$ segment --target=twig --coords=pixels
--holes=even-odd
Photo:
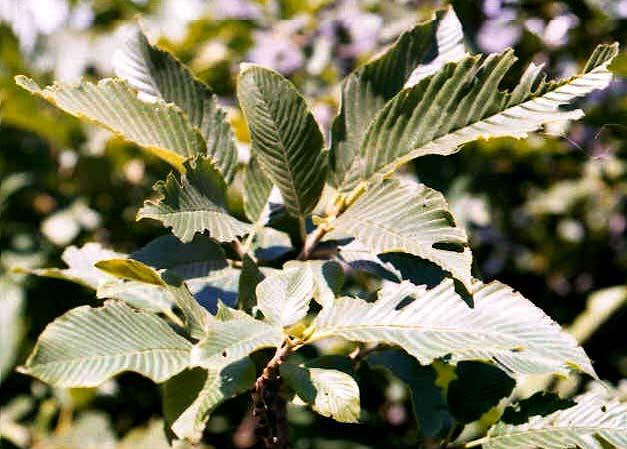
[[[298,257],[298,260],[307,260],[311,255],[324,235],[328,232],[328,228],[324,224],[320,224],[312,233],[308,234],[305,240],[301,251]]]
[[[255,432],[266,449],[290,449],[288,430],[286,400],[281,392],[282,382],[280,374],[280,366],[291,352],[301,345],[301,343],[294,343],[287,339],[283,346],[278,349],[272,358],[267,364],[262,373],[257,379],[252,392],[253,408],[253,417],[255,421]]]

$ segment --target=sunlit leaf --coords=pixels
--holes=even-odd
[[[134,310],[121,302],[110,301],[105,303],[103,307],[95,308],[84,306],[73,309],[49,324],[41,335],[32,353],[21,370],[52,385],[62,387],[85,387],[96,386],[113,376],[124,371],[135,371],[157,382],[161,382],[176,374],[189,365],[192,346],[188,341],[178,335],[160,318],[153,314]]]
[[[209,236],[219,241],[232,241],[249,232],[250,226],[229,215],[226,209],[225,185],[223,179],[209,159],[199,158],[185,163],[186,173],[178,176],[172,173],[168,177],[166,181],[157,183],[154,187],[159,196],[157,200],[147,200],[138,213],[138,219],[151,218],[162,222],[164,226],[171,227],[174,234],[184,242],[190,242],[196,233],[209,232]]]
[[[385,180],[370,189],[333,222],[334,231],[329,234],[328,238],[348,236],[354,237],[375,254],[387,252],[406,252],[434,262],[470,288],[472,255],[468,247],[466,233],[462,228],[456,226],[445,199],[440,193],[424,186],[392,180]]]
[[[232,180],[237,164],[237,153],[231,129],[226,119],[226,114],[218,106],[216,97],[208,86],[198,79],[183,65],[169,53],[152,45],[141,30],[137,29],[132,34],[123,47],[114,54],[114,67],[117,75],[125,80],[140,93],[140,98],[150,102],[160,99],[168,103],[174,103],[185,113],[191,125],[199,131],[206,144],[206,155],[212,159],[227,183]]]
[[[159,101],[149,103],[142,101],[126,82],[118,79],[105,79],[96,84],[86,81],[77,86],[57,84],[41,89],[33,80],[19,75],[15,81],[25,89],[47,100],[63,110],[75,116],[86,118],[139,145],[180,169],[185,158],[206,153],[206,146],[200,133],[192,127],[184,113],[176,105]]]
[[[405,281],[400,284],[389,284],[379,292],[379,299],[372,303],[356,298],[347,297],[337,298],[332,306],[323,308],[312,324],[313,333],[308,340],[315,341],[330,337],[339,337],[354,341],[384,343],[400,346],[425,366],[438,358],[448,356],[452,361],[473,360],[492,361],[507,372],[517,374],[552,373],[568,374],[574,368],[595,376],[590,360],[572,337],[566,333],[540,309],[505,285],[495,282],[486,284],[476,281],[472,288],[474,307],[470,308],[456,292],[452,280],[447,280],[435,288],[427,290]]]

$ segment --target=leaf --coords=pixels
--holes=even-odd
[[[380,111],[370,125],[361,143],[361,157],[367,162],[362,166],[361,179],[366,180],[390,173],[409,160],[429,154],[447,155],[457,152],[461,145],[475,140],[509,136],[520,138],[548,123],[560,123],[583,117],[582,110],[565,110],[565,106],[595,90],[606,88],[613,76],[607,67],[618,52],[617,45],[597,47],[583,73],[559,82],[546,82],[540,67],[532,64],[512,91],[500,91],[499,86],[516,59],[511,51],[485,57],[473,56],[456,63],[447,64],[435,74],[422,80],[414,86],[403,90]]]
[[[228,266],[224,252],[218,243],[204,235],[196,234],[192,241],[184,243],[174,236],[170,235],[164,235],[152,241],[142,248],[132,253],[129,257],[157,269],[166,269],[171,270],[185,279],[193,279],[205,276],[210,272],[223,269]]]
[[[96,293],[97,298],[102,299],[119,299],[124,301],[133,307],[157,313],[162,312],[171,318],[176,322],[176,318],[172,315],[171,311],[173,303],[173,299],[166,289],[159,286],[132,281],[127,281],[115,279],[103,282],[98,287]]]
[[[134,282],[151,286],[155,285],[165,289],[171,296],[176,304],[183,313],[188,334],[195,339],[201,339],[206,335],[212,318],[207,311],[200,306],[183,281],[183,279],[174,272],[166,271],[161,275],[153,269],[139,261],[131,259],[117,259],[98,262],[95,266],[111,275]]]
[[[194,442],[199,441],[209,416],[216,407],[225,400],[241,394],[250,389],[255,380],[255,365],[248,356],[239,361],[220,369],[210,369],[204,372],[199,369],[184,372],[166,382],[164,390],[164,412],[166,420],[178,438],[190,440]]]
[[[103,307],[95,308],[84,306],[73,309],[49,324],[39,338],[35,348],[21,371],[56,387],[88,387],[97,386],[109,378],[124,371],[133,371],[143,375],[156,382],[162,382],[189,366],[191,343],[178,335],[160,318],[152,314],[133,310],[122,302],[106,301]]]
[[[164,226],[171,227],[174,235],[184,242],[190,242],[196,233],[202,233],[208,230],[210,236],[219,241],[230,242],[249,232],[251,226],[230,216],[226,210],[225,183],[209,159],[198,158],[184,164],[187,173],[177,176],[170,172],[166,181],[155,184],[154,189],[159,195],[159,199],[146,201],[138,213],[138,219],[151,218],[162,222]]]
[[[260,260],[271,261],[279,259],[294,250],[289,234],[266,226],[261,229],[257,234],[255,240],[255,254]]]
[[[2,292],[0,298],[0,385],[9,373],[15,362],[22,336],[23,328],[22,314],[24,307],[24,295],[22,289],[11,281],[6,275],[0,278],[0,291]]]
[[[32,80],[23,76],[17,76],[16,81],[19,86],[45,99],[71,115],[81,118],[85,118],[102,126],[149,151],[180,170],[185,159],[206,152],[206,146],[200,133],[192,127],[184,113],[175,105],[159,101],[147,103],[139,99],[136,94],[126,82],[118,79],[103,79],[96,84],[83,80],[79,85],[74,87],[58,83],[42,89]]]
[[[331,305],[335,298],[340,292],[344,282],[344,271],[339,263],[332,261],[313,260],[303,261],[294,260],[288,262],[284,265],[284,269],[291,269],[296,268],[308,270],[311,274],[314,286],[313,297],[318,303],[324,306]]]
[[[245,254],[242,261],[242,270],[239,278],[238,287],[238,307],[248,313],[252,311],[254,306],[257,304],[256,289],[258,285],[264,278],[264,276],[255,262],[248,254]]]
[[[567,334],[540,309],[510,288],[498,282],[486,284],[476,281],[472,289],[474,308],[470,308],[455,291],[453,280],[447,280],[429,291],[405,281],[399,284],[391,284],[380,290],[378,300],[371,304],[359,298],[344,297],[336,299],[332,306],[323,308],[312,324],[313,333],[307,341],[311,342],[330,337],[340,337],[353,341],[382,343],[400,346],[425,366],[439,358],[449,356],[452,362],[467,360],[492,361],[508,373],[519,374],[553,373],[567,374],[574,368],[596,377],[590,361],[573,337]]]
[[[402,183],[397,180],[384,180],[367,191],[341,215],[333,223],[334,230],[329,234],[328,238],[340,237],[344,235],[352,235],[375,254],[387,252],[406,252],[434,262],[459,280],[469,289],[471,284],[471,271],[472,256],[469,250],[465,230],[456,226],[445,199],[440,193],[425,186],[411,183]]]
[[[95,267],[95,263],[102,260],[115,259],[125,257],[125,254],[119,253],[105,248],[98,243],[86,243],[83,247],[69,246],[63,252],[61,258],[68,267],[64,269],[52,268],[48,268],[32,270],[32,273],[40,276],[49,277],[67,280],[80,284],[95,290],[103,282],[111,280],[115,278],[106,274]]]
[[[127,279],[147,284],[159,286],[165,286],[163,281],[157,272],[151,269],[141,262],[131,259],[111,259],[109,260],[102,260],[96,263],[95,267],[109,274],[123,279]]]
[[[447,426],[451,419],[448,412],[441,390],[435,385],[436,373],[432,366],[421,366],[416,360],[405,352],[397,349],[393,349],[371,353],[367,358],[368,364],[374,368],[379,367],[386,369],[408,386],[410,390],[414,412],[421,434],[426,437],[433,437],[439,435]]]
[[[294,266],[266,277],[256,288],[257,306],[269,322],[285,327],[291,326],[306,316],[310,301],[314,293],[314,281],[312,272],[306,267]]]
[[[457,60],[465,55],[461,25],[452,8],[437,12],[431,21],[418,25],[401,35],[395,44],[380,57],[370,62],[348,76],[342,84],[341,109],[333,124],[332,131],[332,143],[330,155],[331,182],[342,191],[347,192],[356,187],[361,171],[360,167],[365,164],[360,148],[362,138],[377,112],[408,83],[412,84],[440,68],[444,63]]]
[[[357,423],[360,415],[360,394],[358,385],[351,375],[336,369],[320,368],[304,364],[298,365],[291,363],[282,363],[280,367],[280,375],[303,401],[311,405],[312,409],[323,416],[329,417],[337,421],[347,423]]]
[[[123,300],[134,307],[153,312],[161,312],[173,318],[171,311],[173,299],[168,293],[157,285],[143,284],[132,281],[123,281],[114,275],[108,274],[97,268],[95,264],[104,260],[119,259],[125,259],[128,255],[110,250],[97,243],[88,243],[80,248],[72,246],[65,249],[62,255],[62,260],[68,265],[67,269],[49,268],[31,270],[30,272],[36,275],[62,279],[77,283],[96,290],[96,294],[99,299],[111,298]]]
[[[243,312],[239,312],[226,321],[215,320],[211,325],[207,336],[193,347],[191,359],[193,366],[198,366],[210,369],[225,366],[237,361],[260,349],[280,346],[285,337],[280,326],[257,320]]]
[[[497,367],[483,363],[471,362],[460,362],[455,369],[456,377],[448,386],[447,399],[451,413],[458,422],[466,424],[479,419],[485,413],[498,404],[500,400],[509,396],[516,384],[515,380],[510,377]]]
[[[256,222],[261,219],[262,215],[267,204],[272,190],[272,183],[262,171],[259,161],[255,155],[257,151],[253,149],[251,157],[246,167],[245,174],[243,200],[244,210],[246,215],[251,222]]]
[[[258,161],[264,173],[281,192],[288,212],[295,217],[303,217],[315,207],[322,192],[326,175],[326,154],[322,149],[323,137],[313,116],[307,107],[305,100],[290,82],[274,71],[256,65],[246,64],[240,74],[238,81],[238,96],[241,108],[247,120],[251,136],[253,155]]]
[[[606,402],[602,397],[589,393],[576,398],[577,406],[555,412],[545,417],[535,417],[530,419],[528,423],[517,425],[499,423],[492,427],[485,438],[470,443],[465,447],[471,447],[481,444],[484,449],[526,449],[531,447],[541,449],[601,449],[608,446],[601,441],[608,443],[616,448],[627,447],[627,406],[616,401]]]
[[[117,76],[127,81],[130,86],[138,91],[140,98],[150,102],[160,99],[167,103],[174,103],[184,112],[193,128],[199,132],[206,145],[206,156],[210,157],[228,184],[232,181],[237,165],[238,157],[231,128],[227,121],[225,112],[219,108],[216,97],[208,86],[198,79],[181,63],[171,54],[152,45],[140,29],[136,29],[126,42],[124,47],[116,52],[113,59],[114,68]]]
[[[208,334],[210,326],[214,319],[197,301],[181,278],[172,272],[166,271],[162,276],[168,290],[183,313],[188,334],[193,338],[199,340],[203,338]]]
[[[218,299],[222,299],[230,305],[234,305],[238,290],[238,282],[240,271],[229,266],[224,253],[219,244],[205,235],[196,234],[191,242],[184,243],[174,236],[169,235],[160,237],[130,256],[134,259],[139,260],[157,269],[167,269],[183,278],[189,289],[203,306],[213,312],[216,308]]]

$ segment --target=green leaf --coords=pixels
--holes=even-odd
[[[166,269],[171,270],[185,279],[193,279],[205,276],[210,272],[221,270],[228,266],[224,252],[218,243],[204,235],[196,234],[192,241],[184,243],[174,236],[170,235],[164,235],[152,241],[142,248],[132,253],[129,257],[157,269]]]
[[[139,260],[157,269],[167,269],[183,278],[189,289],[205,307],[212,311],[216,308],[217,300],[222,299],[232,306],[237,295],[237,289],[240,270],[233,268],[228,264],[224,252],[219,244],[205,235],[196,234],[191,242],[184,243],[174,236],[169,235],[160,237],[150,243],[145,247],[130,255],[134,259]]]
[[[169,292],[160,286],[142,283],[135,281],[128,281],[116,279],[103,282],[99,285],[96,291],[96,295],[98,299],[119,299],[124,301],[133,307],[152,312],[161,312],[165,314],[176,322],[177,318],[172,314],[173,298]]]
[[[0,278],[0,290],[2,293],[0,297],[0,384],[3,381],[10,371],[15,361],[18,351],[23,329],[22,313],[24,306],[24,295],[22,289],[10,280],[6,275]]]
[[[184,164],[187,173],[177,176],[171,173],[165,182],[158,182],[154,188],[159,195],[159,199],[146,201],[138,213],[138,219],[151,218],[162,222],[164,226],[172,228],[172,232],[183,242],[190,242],[196,233],[202,233],[208,230],[211,237],[219,241],[230,242],[249,232],[251,226],[230,216],[226,210],[226,198],[224,181],[209,159],[199,158]]]
[[[516,384],[515,380],[510,377],[497,367],[483,363],[473,362],[460,362],[455,369],[456,377],[448,386],[447,399],[450,411],[457,421],[465,424],[477,420],[485,413],[498,404],[500,400],[509,396]]]
[[[253,310],[253,307],[257,304],[256,289],[258,285],[264,278],[264,276],[255,262],[248,254],[245,254],[242,263],[242,268],[238,284],[238,307],[243,310],[249,313]]]
[[[187,117],[176,105],[159,101],[148,103],[138,99],[136,92],[124,81],[117,79],[105,79],[95,84],[85,81],[74,87],[62,84],[57,84],[41,89],[33,80],[19,75],[16,79],[17,84],[30,92],[43,98],[70,114],[96,123],[123,137],[127,140],[145,148],[174,166],[181,170],[183,161],[192,156],[206,153],[206,146],[201,135],[189,122]]]
[[[323,137],[313,116],[307,107],[305,100],[290,82],[274,71],[254,65],[246,65],[241,72],[238,81],[238,96],[241,107],[247,120],[251,135],[253,156],[257,158],[265,174],[281,192],[288,212],[295,217],[303,217],[315,207],[322,192],[326,175],[326,153],[322,149]]]
[[[205,338],[195,345],[192,351],[192,365],[210,369],[225,366],[237,361],[260,349],[280,346],[285,337],[280,326],[257,320],[243,312],[233,310],[234,315],[226,321],[217,320],[211,324],[208,334]]]
[[[53,268],[36,269],[31,271],[31,273],[39,276],[49,277],[66,280],[80,284],[95,290],[103,282],[111,280],[115,278],[106,274],[94,266],[96,263],[103,260],[124,258],[125,254],[119,253],[105,248],[98,243],[87,243],[80,248],[73,246],[67,247],[63,252],[61,258],[68,268],[63,269]]]
[[[400,346],[424,365],[432,363],[435,359],[447,356],[454,362],[466,360],[481,360],[492,361],[509,373],[522,374],[548,373],[567,374],[574,368],[595,376],[590,360],[572,337],[566,333],[541,310],[510,288],[498,282],[486,284],[476,281],[472,288],[474,308],[470,308],[456,292],[452,280],[447,280],[429,291],[405,281],[400,284],[389,284],[379,292],[379,299],[372,304],[357,298],[344,297],[336,299],[332,306],[323,308],[312,324],[313,333],[307,341],[315,341],[330,337],[341,337],[352,341],[382,343]]]
[[[161,312],[172,317],[171,311],[173,299],[164,289],[157,285],[140,283],[133,281],[124,281],[97,268],[94,264],[106,260],[127,258],[126,254],[116,252],[105,248],[97,243],[88,243],[80,248],[72,246],[65,249],[62,255],[62,259],[69,267],[64,269],[50,268],[31,270],[32,274],[66,280],[77,283],[96,290],[96,294],[99,299],[111,298],[123,300],[134,307],[153,312]]]
[[[259,259],[265,261],[274,261],[283,257],[294,250],[290,236],[288,233],[266,226],[259,230],[255,238],[254,247],[255,255]]]
[[[385,180],[370,189],[333,222],[334,229],[327,238],[340,238],[345,235],[353,236],[375,254],[387,252],[406,252],[434,262],[459,280],[469,289],[471,284],[471,269],[472,257],[464,230],[456,226],[445,199],[440,193],[425,186],[396,180]]]
[[[186,328],[190,336],[196,339],[200,339],[206,336],[212,318],[208,312],[200,306],[188,289],[182,278],[173,271],[166,271],[161,275],[152,268],[137,260],[129,259],[117,259],[98,262],[95,266],[111,275],[137,283],[160,287],[167,291],[184,315]]]
[[[361,168],[365,163],[360,147],[363,136],[378,111],[408,83],[412,84],[439,69],[444,63],[458,60],[465,55],[461,25],[452,8],[437,12],[431,21],[418,25],[401,35],[395,44],[381,56],[349,75],[342,84],[341,111],[333,123],[330,159],[332,183],[342,191],[350,191],[356,186],[360,178]]]
[[[166,421],[178,438],[190,440],[195,443],[201,439],[203,430],[210,415],[217,406],[227,399],[234,397],[250,389],[255,380],[255,365],[248,356],[221,369],[212,368],[206,371],[197,368],[193,370],[183,372],[166,383],[164,390],[164,413]]]
[[[141,374],[156,382],[162,382],[189,366],[192,344],[178,335],[161,319],[153,314],[134,310],[120,302],[106,301],[103,307],[95,308],[84,306],[73,309],[49,324],[39,338],[35,348],[21,371],[56,387],[88,387],[97,386],[109,378],[124,371],[133,371]]]
[[[512,51],[485,57],[468,57],[457,63],[449,63],[432,76],[425,78],[412,87],[402,91],[381,110],[370,125],[361,143],[361,156],[366,162],[362,167],[361,177],[365,180],[388,174],[411,159],[429,154],[447,155],[456,152],[462,144],[476,140],[508,136],[522,138],[548,123],[560,123],[583,117],[583,111],[563,109],[575,100],[595,90],[606,88],[613,76],[607,68],[618,52],[618,45],[597,47],[583,73],[559,82],[546,82],[540,67],[532,64],[523,75],[518,85],[511,91],[500,90],[499,86],[516,60]]]
[[[437,376],[435,369],[431,366],[423,366],[405,352],[397,349],[392,349],[373,353],[367,357],[368,364],[374,368],[380,367],[388,370],[406,384],[410,390],[414,413],[422,435],[426,437],[433,437],[440,434],[451,420],[442,392],[435,384]]]
[[[608,401],[592,392],[576,398],[577,406],[555,412],[545,417],[534,417],[527,423],[519,425],[512,425],[499,423],[492,427],[485,438],[470,443],[465,447],[473,447],[481,444],[484,449],[526,449],[531,447],[541,449],[600,449],[607,447],[606,443],[616,448],[627,447],[627,406],[617,401]]]
[[[162,276],[167,289],[174,298],[175,303],[183,313],[188,334],[193,338],[199,340],[205,337],[208,333],[211,324],[214,320],[207,310],[203,308],[192,294],[183,280],[174,273],[167,271]]]
[[[337,421],[347,423],[357,423],[360,415],[360,394],[358,385],[351,375],[341,370],[316,367],[305,364],[298,365],[291,363],[282,363],[280,367],[280,374],[287,384],[293,389],[300,399],[309,404],[313,410],[325,417],[329,417]]]
[[[95,262],[95,267],[109,274],[119,278],[131,280],[147,284],[159,286],[164,286],[164,283],[158,273],[146,265],[138,261],[131,259],[112,259],[108,260],[102,260],[96,263]]]
[[[257,151],[251,150],[252,154],[245,171],[245,175],[243,201],[244,209],[246,215],[251,222],[256,222],[261,219],[262,215],[267,204],[272,190],[272,183],[264,174],[256,156]]]
[[[269,322],[285,327],[291,326],[306,316],[310,301],[313,296],[315,287],[312,271],[305,266],[292,266],[267,277],[256,287],[257,307]]]
[[[212,160],[228,184],[232,181],[237,165],[238,157],[231,128],[227,121],[225,112],[219,108],[216,97],[208,86],[197,78],[171,54],[152,45],[140,29],[137,29],[127,41],[123,49],[117,51],[114,55],[114,67],[117,76],[126,80],[130,86],[138,91],[141,98],[151,102],[160,99],[168,103],[174,103],[185,113],[190,123],[201,135],[206,145],[206,153]]]
[[[295,261],[288,261],[284,266],[284,269],[293,269],[297,268],[309,271],[312,277],[314,289],[312,293],[314,299],[321,305],[331,305],[335,298],[340,292],[344,282],[344,271],[339,263],[332,261],[313,260],[305,261]]]

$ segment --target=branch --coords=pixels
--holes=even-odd
[[[320,224],[312,233],[308,234],[304,242],[303,247],[298,257],[298,260],[305,260],[309,259],[312,253],[315,249],[322,238],[328,232],[328,228],[324,224]]]
[[[258,438],[263,442],[263,446],[267,449],[290,449],[288,430],[286,401],[281,391],[282,381],[280,374],[280,366],[285,360],[289,354],[299,347],[302,343],[293,343],[288,339],[276,352],[256,381],[252,392],[253,408],[253,418],[255,422],[255,432]]]

